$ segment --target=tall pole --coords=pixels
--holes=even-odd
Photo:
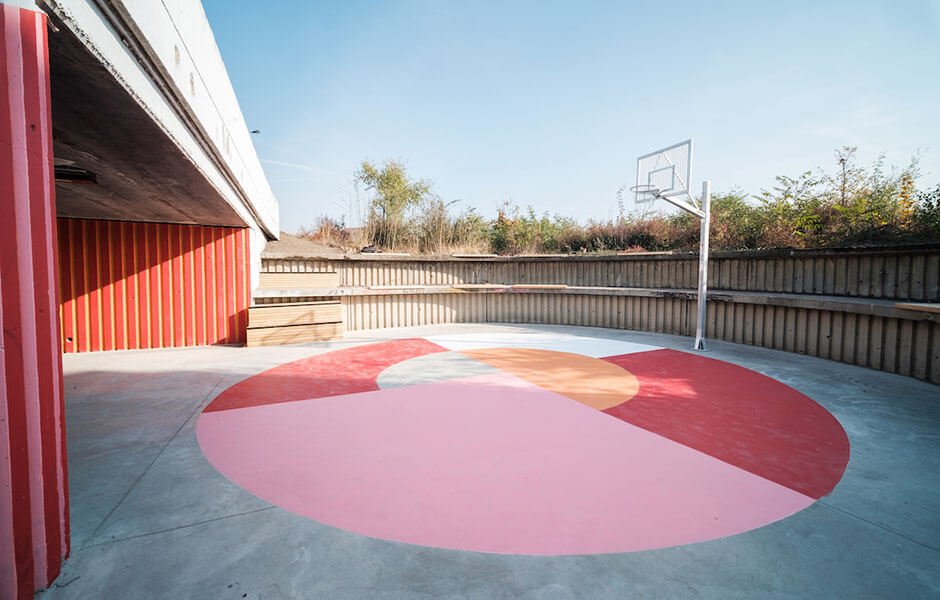
[[[841,190],[840,205],[845,207],[846,191],[846,158],[842,157],[839,161],[842,169]]]
[[[707,288],[707,279],[709,247],[710,213],[711,187],[711,181],[703,181],[701,209],[703,214],[701,221],[698,285],[696,337],[693,350],[705,350],[704,340],[705,336],[707,308],[706,304]]]

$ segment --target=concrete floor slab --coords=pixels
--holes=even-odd
[[[191,426],[187,425],[153,462],[123,500],[107,518],[99,524],[98,530],[89,543],[96,544],[106,540],[119,540],[245,513],[270,506],[267,502],[245,493],[240,487],[226,479],[208,463],[200,450],[192,433]]]
[[[227,386],[277,364],[337,348],[393,338],[461,333],[499,336],[514,332],[555,332],[687,350],[692,341],[673,336],[589,328],[466,325],[350,333],[343,342],[253,349],[223,347],[69,355],[65,358],[74,544],[62,575],[42,598],[619,598],[700,598],[937,597],[940,593],[940,496],[940,388],[913,379],[798,355],[720,342],[710,342],[708,355],[765,373],[812,397],[840,420],[851,441],[851,459],[842,481],[829,496],[790,518],[740,535],[668,549],[621,554],[553,557],[509,556],[428,548],[368,538],[323,525],[266,504],[213,472],[194,441],[193,422],[200,409]]]

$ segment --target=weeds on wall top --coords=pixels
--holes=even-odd
[[[433,193],[430,182],[410,178],[401,162],[389,160],[379,167],[365,160],[355,175],[355,193],[366,195],[361,207],[363,227],[351,228],[329,217],[322,217],[314,227],[300,232],[306,238],[351,250],[370,245],[388,251],[430,254],[479,253],[514,254],[694,250],[698,245],[698,221],[686,214],[652,216],[628,213],[621,201],[617,217],[583,224],[565,215],[538,214],[531,206],[525,209],[507,201],[502,204],[494,219],[484,219],[471,207],[461,206],[460,201],[446,201]],[[843,147],[835,152],[833,168],[808,170],[796,176],[778,175],[773,186],[752,197],[737,189],[712,196],[711,246],[722,251],[773,248],[811,248],[915,243],[940,241],[940,184],[919,190],[914,186],[919,173],[917,156],[903,169],[886,166],[883,155],[870,165],[859,165],[854,147]]]

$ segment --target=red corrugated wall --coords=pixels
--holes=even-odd
[[[244,343],[250,299],[249,238],[247,229],[167,224],[71,219],[58,219],[61,299],[62,346],[63,352],[75,352]]]
[[[43,14],[0,4],[0,128],[0,294],[0,540],[0,599],[32,599],[34,590],[48,586],[58,574],[69,549],[68,508],[61,359],[57,318],[54,184],[46,22]]]

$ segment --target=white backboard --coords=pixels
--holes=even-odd
[[[658,190],[661,197],[674,197],[681,196],[691,199],[693,195],[690,193],[693,139],[684,141],[642,156],[637,159],[636,186],[653,186]],[[641,202],[648,199],[647,195],[637,194],[636,202]]]

